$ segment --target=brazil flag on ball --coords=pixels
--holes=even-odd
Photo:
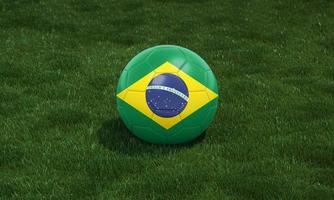
[[[124,69],[119,80],[117,91],[117,106],[121,117],[125,124],[133,134],[146,141],[154,143],[167,144],[173,144],[182,143],[193,140],[206,130],[213,119],[217,108],[218,100],[218,96],[217,83],[214,75],[209,67],[203,59],[193,52],[187,49],[181,47],[169,45],[158,46],[145,50],[133,58]]]

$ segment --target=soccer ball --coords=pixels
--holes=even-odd
[[[120,77],[116,92],[117,100],[117,108],[121,118],[129,130],[135,135],[145,141],[153,143],[164,144],[175,144],[188,142],[196,138],[205,131],[212,121],[216,112],[218,104],[218,92],[217,83],[214,75],[210,68],[204,60],[194,52],[182,47],[170,45],[162,45],[150,48],[143,51],[137,55],[127,64]]]

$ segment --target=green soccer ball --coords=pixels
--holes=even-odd
[[[143,140],[151,143],[164,144],[175,144],[188,142],[196,138],[207,129],[214,117],[218,106],[218,92],[216,79],[212,71],[206,62],[197,54],[185,48],[171,45],[162,45],[153,47],[145,50],[138,54],[127,64],[120,77],[117,89],[117,106],[120,116],[129,130],[135,135]]]

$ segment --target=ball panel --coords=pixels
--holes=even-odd
[[[134,65],[130,68],[127,69],[128,74],[126,84],[127,82],[127,86],[129,86],[140,79],[141,78],[152,71],[154,68],[151,67],[148,63],[144,61],[144,57],[142,60],[135,65]]]
[[[164,128],[160,125],[155,122],[156,121],[151,120],[150,123],[150,125],[149,126],[153,133],[154,132],[156,134],[162,135],[162,136],[166,137],[166,141],[163,143],[168,144],[169,144],[168,139],[168,138],[171,133],[170,131],[172,130],[168,129],[168,130]],[[154,116],[151,117],[154,118]]]
[[[207,87],[213,91],[217,93],[219,92],[218,89],[217,85],[217,81],[214,74],[211,70],[207,70],[205,73],[205,83],[206,87]]]
[[[159,125],[154,122],[149,118],[141,113],[125,102],[120,99],[117,99],[117,109],[119,110],[120,116],[124,123],[131,132],[139,138],[148,142],[155,143],[166,143],[167,139],[168,132],[163,128]]]
[[[196,53],[188,49],[181,47],[178,48],[183,52],[185,56],[187,61],[190,62],[194,63],[197,66],[203,66],[201,67],[205,70],[210,70],[210,68],[208,64],[207,64],[203,58],[202,58]]]
[[[206,86],[210,89],[216,92],[217,92],[217,82],[215,77],[213,73],[208,65],[199,55],[192,51],[184,48],[180,46],[180,50],[185,53],[184,54],[187,60],[187,63],[182,67],[182,71],[186,72],[186,73],[194,78],[201,83]]]
[[[184,123],[184,127],[190,127],[194,125],[198,125],[202,127],[202,124],[209,119],[207,117],[208,110],[209,112],[210,104],[213,102],[209,102],[209,103],[205,105],[193,113],[189,116],[186,116],[185,119],[182,115],[182,112],[180,115],[184,122],[188,122],[186,123]],[[209,101],[209,97],[206,95],[206,91],[203,91],[194,93],[200,97],[206,96],[208,101]],[[203,127],[204,130],[207,127]]]
[[[206,84],[206,71],[202,66],[198,65],[195,63],[191,61],[187,61],[182,67],[181,70],[198,81],[199,82],[204,85]]]
[[[128,72],[127,70],[123,70],[119,79],[116,91],[117,94],[123,90],[128,86],[127,83]]]
[[[147,107],[147,105],[144,105],[144,104],[137,101],[136,100],[136,98],[140,95],[142,95],[138,93],[143,93],[145,92],[137,91],[127,91],[125,98],[126,102],[129,97],[131,100],[135,100],[137,105],[132,105],[136,107],[129,106],[126,114],[129,116],[131,116],[132,121],[130,122],[134,125],[149,125],[150,123],[150,119],[138,110],[140,107],[141,106]]]
[[[122,120],[124,117],[124,121],[128,121],[128,123],[132,126],[134,125],[149,126],[150,124],[151,119],[147,117],[143,114],[122,100],[118,98],[117,101]],[[130,92],[127,92],[126,98],[128,98],[128,96],[134,96],[134,92],[128,91]],[[129,117],[130,116],[132,117]]]
[[[167,45],[161,45],[163,46],[158,46],[153,50],[152,54],[147,57],[146,62],[153,67],[155,67],[155,68],[159,66],[167,61],[180,68],[186,62],[186,58],[184,57],[183,53],[178,50],[179,47],[175,46]]]
[[[202,111],[203,113],[203,119],[207,119],[201,121],[201,127],[205,130],[207,129],[213,120],[217,110],[218,104],[218,99],[215,99],[204,107]]]
[[[119,99],[117,99],[117,110],[119,111],[120,117],[126,126],[129,130],[132,130],[131,118],[128,118],[126,115],[128,109],[126,103]]]
[[[189,141],[195,139],[205,131],[213,120],[216,112],[217,104],[218,100],[216,99],[215,99],[204,106],[183,120],[178,124],[171,129],[169,133],[169,139],[168,139],[170,143],[177,143],[177,139],[178,140],[183,137],[182,136],[178,136],[176,135],[183,134],[188,134],[185,132],[182,131],[186,129],[189,130],[198,130],[191,133],[194,135],[183,136],[185,137],[189,137]],[[193,129],[191,128],[196,127]]]
[[[199,126],[193,126],[191,127],[184,127],[178,131],[174,134],[168,137],[168,143],[171,144],[176,144],[188,142],[198,137],[202,132],[202,128]]]
[[[167,139],[166,135],[160,134],[159,133],[152,130],[151,127],[135,125],[134,127],[133,125],[133,133],[139,138],[145,141],[152,143],[157,143],[161,144],[166,143]]]
[[[129,70],[130,69],[134,66],[136,66],[140,63],[144,61],[145,61],[146,58],[151,54],[154,49],[154,47],[150,48],[144,50],[131,59],[127,65],[125,66],[125,70]]]

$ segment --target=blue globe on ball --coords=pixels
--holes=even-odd
[[[182,112],[185,108],[187,104],[189,96],[188,88],[183,80],[179,77],[173,74],[169,73],[163,73],[152,79],[148,86],[146,90],[146,101],[149,107],[153,113],[161,117],[169,118],[176,116]]]

